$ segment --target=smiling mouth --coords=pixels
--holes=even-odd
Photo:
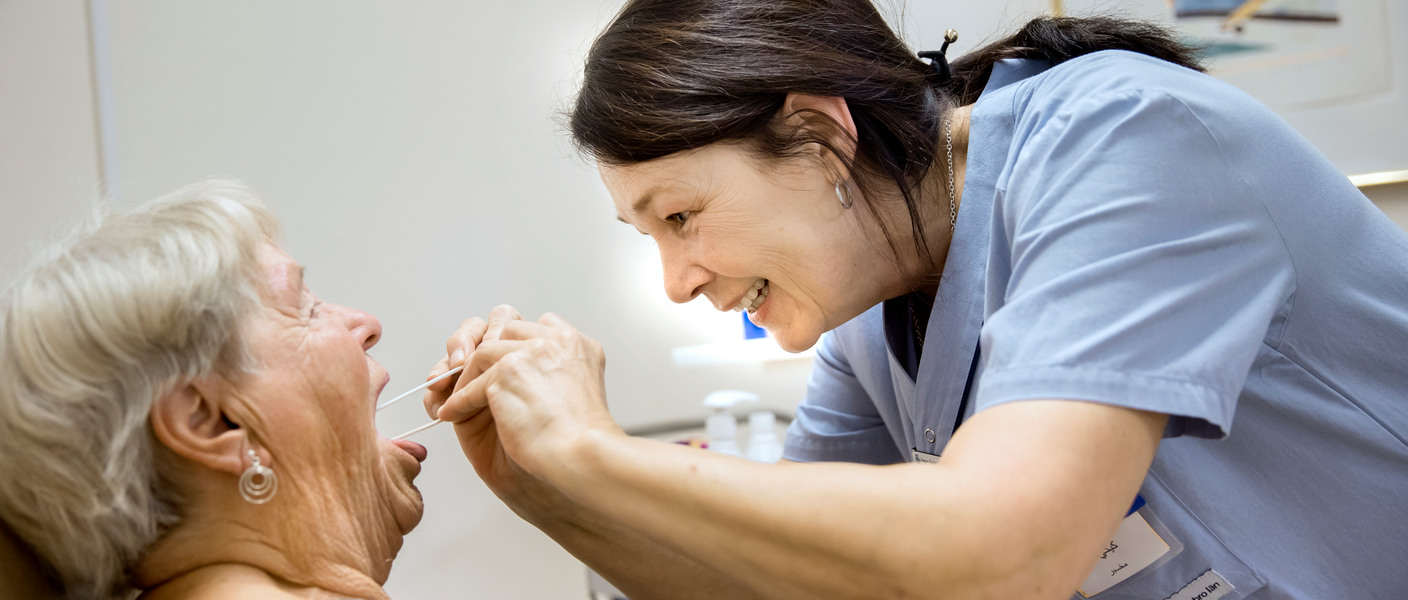
[[[751,288],[733,309],[735,312],[746,311],[753,314],[764,302],[770,289],[770,285],[767,279],[760,279],[755,282]]]

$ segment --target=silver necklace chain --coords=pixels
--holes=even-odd
[[[948,178],[948,193],[950,201],[950,228],[951,240],[956,231],[956,187],[954,171],[951,126],[951,119],[945,120],[947,170]],[[917,294],[913,294],[910,300],[910,315],[919,349],[924,346],[924,331],[918,315],[918,301]]]
[[[951,117],[945,120],[946,128],[946,149],[948,184],[948,193],[950,201],[950,226],[951,236],[956,233],[956,194],[953,152],[953,144],[951,132]]]

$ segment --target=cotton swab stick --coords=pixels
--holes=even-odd
[[[393,438],[390,439],[395,440],[399,440],[423,431],[443,422],[437,419]]]
[[[378,412],[396,403],[409,396],[425,389],[431,385],[462,371],[464,367],[460,366],[453,369],[410,390],[391,400],[379,404],[376,408]]]

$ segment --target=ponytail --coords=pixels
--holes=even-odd
[[[1143,54],[1201,72],[1205,70],[1199,62],[1199,48],[1185,43],[1171,30],[1155,23],[1109,17],[1042,17],[1031,20],[1017,33],[969,52],[952,63],[953,77],[942,86],[943,90],[955,97],[959,106],[976,102],[990,76],[993,65],[1000,60],[1012,58],[1047,60],[1053,66],[1080,56],[1104,50],[1125,50]]]

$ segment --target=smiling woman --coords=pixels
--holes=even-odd
[[[619,217],[656,241],[665,271],[665,289],[671,300],[682,303],[704,294],[719,311],[747,309],[752,321],[769,329],[782,347],[796,352],[812,346],[821,334],[875,304],[867,291],[879,289],[893,297],[908,292],[905,273],[884,245],[865,241],[879,235],[873,221],[859,217],[836,202],[817,202],[816,197],[832,197],[834,188],[805,165],[763,169],[743,145],[721,144],[629,167],[602,165],[603,178],[616,201]],[[819,99],[799,99],[818,110],[836,108]],[[911,260],[909,271],[918,270]]]
[[[366,353],[380,338],[380,323],[368,314],[320,301],[303,282],[303,268],[274,244],[278,227],[260,202],[239,184],[206,181],[129,210],[106,213],[47,254],[9,287],[0,303],[0,468],[7,480],[0,492],[0,515],[70,597],[125,598],[140,590],[145,598],[294,597],[318,590],[359,598],[385,598],[381,588],[404,537],[422,518],[423,501],[412,483],[426,454],[418,444],[380,439],[372,425],[375,400],[389,378]]]
[[[657,241],[669,297],[679,303],[704,295],[719,309],[745,308],[789,350],[817,346],[807,394],[788,430],[783,457],[798,464],[765,465],[626,436],[606,411],[603,348],[555,316],[523,322],[510,307],[454,333],[438,372],[469,356],[459,382],[432,389],[427,405],[455,426],[465,453],[498,496],[633,598],[1183,598],[1283,600],[1401,597],[1405,582],[1408,408],[1400,401],[1408,380],[1399,355],[1408,342],[1408,238],[1270,109],[1199,71],[1194,52],[1158,25],[1108,18],[1040,18],[949,63],[944,50],[912,52],[867,0],[630,0],[592,44],[570,118],[574,142],[597,162],[620,219]]]

